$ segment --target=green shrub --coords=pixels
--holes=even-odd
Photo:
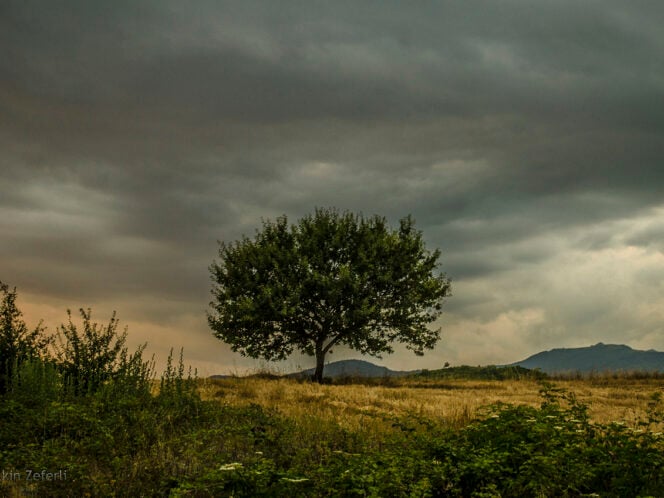
[[[63,391],[63,386],[62,377],[54,361],[32,358],[14,366],[10,389],[6,395],[8,399],[13,399],[18,400],[27,406],[38,407],[61,398]]]
[[[67,310],[69,324],[58,327],[55,355],[59,367],[63,373],[65,386],[74,395],[93,393],[110,379],[122,378],[127,387],[135,383],[134,388],[144,389],[151,373],[149,363],[143,362],[142,354],[146,344],[141,346],[130,356],[125,345],[127,336],[127,328],[121,333],[117,332],[118,322],[114,312],[107,326],[103,327],[91,321],[91,310],[79,309],[83,322],[83,332],[79,331],[77,327],[72,321],[71,311]]]
[[[32,359],[45,357],[48,345],[52,342],[52,338],[44,334],[45,329],[40,323],[30,332],[22,318],[22,314],[16,306],[17,291],[15,287],[11,292],[8,285],[0,281],[0,396],[10,389],[15,370],[25,361]]]
[[[573,395],[547,387],[543,391],[544,401],[539,409],[531,407],[501,404],[490,407],[484,418],[445,438],[439,439],[431,445],[429,457],[441,463],[454,491],[453,496],[535,496],[579,496],[596,493],[606,496],[636,496],[652,494],[661,496],[664,492],[664,453],[661,439],[652,432],[629,428],[617,423],[605,425],[590,423],[586,406],[578,402]]]

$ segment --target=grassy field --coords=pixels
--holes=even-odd
[[[143,376],[124,375],[84,392],[72,391],[50,364],[31,363],[19,372],[19,378],[0,403],[0,469],[5,472],[0,483],[0,496],[219,497],[453,497],[664,496],[664,406],[660,399],[664,381],[657,377],[630,376],[548,380],[380,379],[368,381],[345,379],[324,385],[267,376],[215,380],[186,378],[182,365],[168,370],[157,384]],[[51,473],[53,480],[28,480],[28,471]]]
[[[543,383],[530,380],[503,380],[499,381],[394,379],[347,380],[337,385],[322,385],[285,378],[268,378],[259,375],[253,377],[199,380],[199,389],[203,399],[216,400],[235,406],[256,404],[303,423],[308,419],[324,420],[354,430],[366,429],[368,421],[381,420],[381,416],[403,416],[411,414],[443,420],[451,428],[461,428],[478,415],[478,410],[488,405],[504,403],[537,407],[543,402],[540,393]],[[664,389],[664,378],[633,378],[629,376],[597,376],[592,378],[548,380],[552,384],[575,394],[578,400],[588,406],[591,420],[600,423],[618,421],[632,425],[646,416],[653,394]]]

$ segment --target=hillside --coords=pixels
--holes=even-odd
[[[330,363],[325,365],[324,376],[333,378],[344,377],[400,377],[420,372],[418,371],[395,371],[383,366],[378,366],[367,361],[351,359],[353,360],[343,360]],[[290,374],[287,377],[295,377],[312,376],[314,372],[313,368]]]
[[[530,369],[540,369],[546,373],[583,372],[581,373],[624,371],[664,371],[664,353],[651,350],[645,351],[633,349],[625,345],[619,345],[599,343],[593,346],[576,348],[560,348],[538,353],[511,365],[524,367]]]
[[[536,380],[546,378],[546,374],[542,372],[514,365],[508,366],[497,366],[493,365],[485,366],[471,366],[464,365],[456,367],[451,367],[434,370],[424,370],[412,376],[413,378],[432,379],[467,380],[512,380],[531,379]]]

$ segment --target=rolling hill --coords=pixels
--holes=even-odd
[[[353,360],[343,360],[330,363],[325,365],[324,376],[333,378],[344,377],[401,377],[419,372],[419,370],[413,371],[395,371],[383,366],[378,366],[368,361],[351,359]],[[311,368],[295,373],[289,374],[288,377],[313,376],[315,368]]]
[[[539,369],[548,374],[555,373],[576,372],[587,373],[593,372],[638,371],[655,371],[664,372],[664,353],[652,350],[645,351],[633,349],[625,345],[607,344],[599,343],[588,347],[554,349],[538,353],[511,365],[524,367],[530,369]]]

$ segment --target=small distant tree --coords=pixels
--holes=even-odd
[[[253,240],[247,237],[230,244],[220,242],[219,259],[210,266],[213,285],[208,321],[214,335],[245,356],[281,361],[296,350],[316,358],[315,381],[322,382],[325,356],[333,346],[343,344],[361,353],[380,357],[380,353],[392,353],[394,341],[403,343],[417,354],[434,347],[440,336],[440,329],[432,330],[426,326],[440,315],[443,299],[450,294],[450,283],[444,274],[436,273],[440,251],[428,252],[411,216],[402,219],[397,230],[389,229],[385,218],[377,216],[368,219],[346,212],[342,214],[333,209],[316,209],[314,214],[306,216],[290,227],[285,215],[274,221],[265,221]]]
[[[114,311],[108,324],[104,327],[97,323],[92,322],[91,310],[79,309],[83,324],[82,333],[72,321],[71,311],[67,309],[68,323],[58,327],[55,355],[57,363],[64,376],[65,385],[77,395],[95,392],[105,381],[122,376],[134,376],[139,384],[150,374],[150,365],[142,360],[142,354],[146,345],[142,345],[130,356],[126,347],[127,329],[120,333],[117,330],[119,322]]]
[[[23,363],[33,359],[44,358],[48,353],[47,349],[53,338],[46,335],[41,321],[33,330],[29,330],[22,318],[22,314],[16,305],[17,292],[15,287],[11,291],[8,285],[0,281],[0,394],[5,394],[11,386],[13,377]]]

